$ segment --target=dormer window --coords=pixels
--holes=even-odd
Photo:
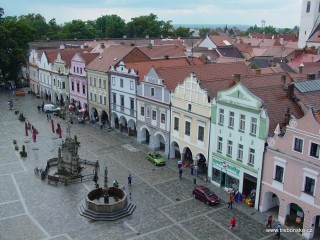
[[[154,96],[155,94],[155,89],[153,88],[151,88],[151,96]]]

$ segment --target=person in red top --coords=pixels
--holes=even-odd
[[[230,219],[230,226],[231,224],[230,228],[231,230],[235,230],[234,229],[236,225],[236,220],[234,216]]]

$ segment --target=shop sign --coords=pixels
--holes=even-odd
[[[219,166],[219,167],[224,169],[229,172],[231,172],[239,176],[240,172],[240,169],[235,166],[225,162],[226,161],[222,161],[215,159],[213,159],[213,164]]]

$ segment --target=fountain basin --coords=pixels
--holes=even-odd
[[[120,210],[125,208],[126,207],[128,203],[127,194],[122,190],[118,188],[112,187],[111,186],[108,190],[109,197],[109,201],[104,201],[105,197],[103,197],[103,190],[102,188],[98,188],[93,190],[86,196],[85,203],[87,208],[96,212],[107,213],[112,213]],[[102,199],[102,201],[99,200]]]

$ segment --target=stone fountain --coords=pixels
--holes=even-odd
[[[78,206],[80,214],[81,215],[95,221],[112,221],[131,215],[135,209],[135,205],[128,200],[128,194],[123,190],[119,188],[107,186],[107,174],[108,172],[106,167],[105,174],[105,178],[104,180],[105,184],[103,188],[97,188],[89,192],[82,203]]]

